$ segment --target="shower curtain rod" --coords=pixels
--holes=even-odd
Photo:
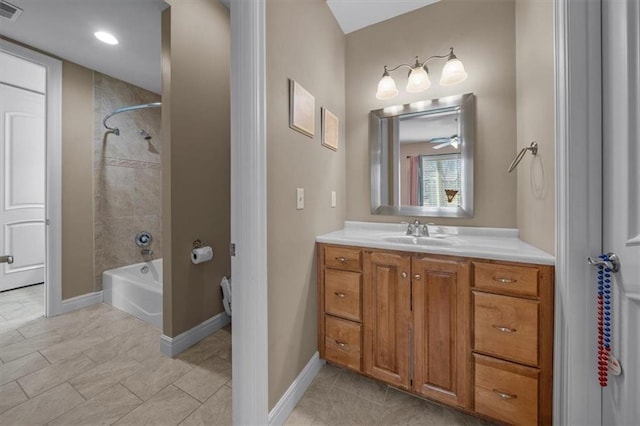
[[[113,133],[118,136],[120,135],[120,130],[116,127],[109,127],[107,124],[107,120],[113,116],[120,113],[141,109],[150,108],[157,108],[161,107],[161,101],[152,103],[137,105],[126,107],[121,108],[114,111],[107,115],[103,120],[103,125],[109,132]]]

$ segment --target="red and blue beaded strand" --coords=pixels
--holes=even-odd
[[[598,358],[598,372],[599,382],[602,387],[606,387],[608,378],[608,368],[611,349],[611,270],[599,264],[598,269]],[[598,257],[606,262],[611,261],[607,255],[603,254]]]

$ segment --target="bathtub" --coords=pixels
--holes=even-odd
[[[162,297],[162,258],[153,261],[130,265],[103,272],[103,288],[104,302],[133,315],[146,322],[162,330],[162,308],[163,302]]]

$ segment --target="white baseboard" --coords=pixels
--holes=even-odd
[[[231,318],[224,311],[192,328],[172,338],[163,334],[160,338],[160,352],[169,357],[174,357],[213,333],[230,323]]]
[[[268,415],[268,425],[283,425],[318,373],[320,369],[325,362],[319,359],[319,354],[317,351],[309,361]]]
[[[99,291],[78,296],[73,298],[67,299],[62,301],[60,307],[58,314],[64,314],[96,304],[103,302],[103,292]]]

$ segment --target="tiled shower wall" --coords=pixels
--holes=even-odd
[[[160,101],[160,96],[151,92],[105,75],[94,72],[94,187],[95,259],[94,266],[96,292],[102,289],[102,271],[145,261],[134,241],[135,234],[143,230],[151,233],[154,238],[150,247],[155,253],[155,258],[162,258],[161,187],[162,169],[161,164],[160,108],[151,108],[122,113],[110,118],[108,124],[120,129],[120,136],[106,132],[102,122],[106,115],[118,108]],[[141,131],[147,132],[151,139],[147,141]]]

